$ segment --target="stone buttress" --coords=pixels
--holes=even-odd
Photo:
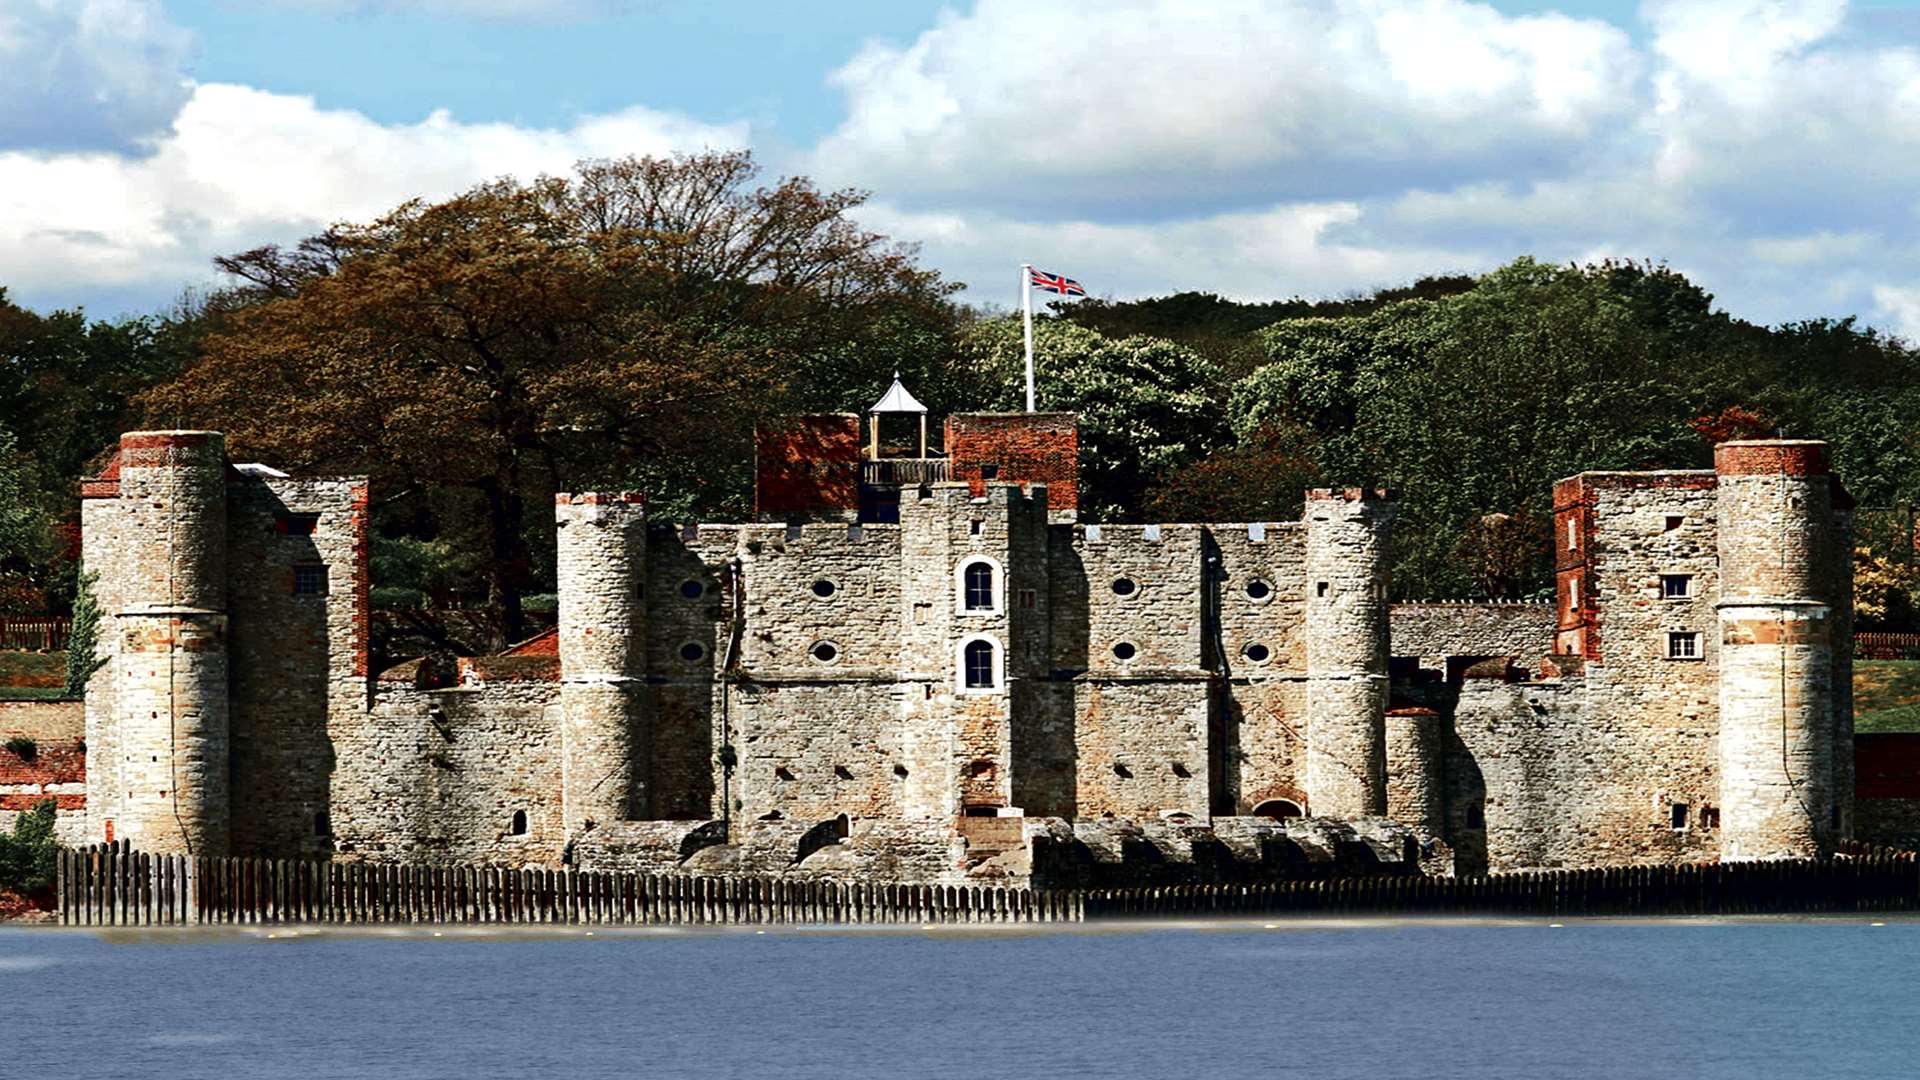
[[[1311,816],[1347,818],[1382,815],[1387,811],[1385,713],[1388,700],[1388,593],[1391,523],[1398,506],[1387,492],[1358,489],[1311,490],[1306,502],[1307,743],[1306,792]]]
[[[1818,857],[1829,853],[1840,834],[1849,794],[1836,788],[1838,742],[1842,733],[1835,687],[1836,608],[1850,601],[1836,594],[1830,547],[1836,543],[1833,487],[1825,443],[1780,440],[1720,444],[1715,453],[1721,585],[1717,616],[1721,647],[1719,756],[1722,793],[1723,860]]]
[[[556,500],[559,643],[561,678],[563,820],[569,841],[598,826],[647,816],[648,802],[641,760],[648,755],[650,734],[644,707],[646,600],[643,587],[646,561],[646,516],[643,498],[635,493],[560,494]]]

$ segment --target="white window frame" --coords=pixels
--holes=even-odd
[[[1700,632],[1672,630],[1666,632],[1663,654],[1666,659],[1691,661],[1704,659],[1704,637]],[[1676,647],[1683,639],[1690,642],[1690,652],[1677,652]]]
[[[984,634],[973,634],[962,638],[956,645],[954,651],[954,686],[957,694],[975,696],[1003,693],[1005,689],[1005,648],[995,636]],[[992,657],[992,681],[989,687],[972,687],[967,684],[966,671],[966,652],[969,645],[977,642],[983,642],[990,646]]]
[[[1007,585],[1003,568],[998,560],[989,555],[972,555],[961,561],[954,571],[954,610],[959,616],[986,617],[998,616],[1004,614]],[[968,569],[977,564],[985,564],[991,572],[992,595],[990,608],[968,608],[967,603],[966,574]]]
[[[1686,573],[1661,573],[1660,578],[1660,598],[1666,600],[1676,600],[1693,599],[1695,595],[1693,585],[1694,575]],[[1666,586],[1670,580],[1677,580],[1681,582],[1684,591],[1678,593],[1669,593]]]

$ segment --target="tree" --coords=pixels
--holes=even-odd
[[[218,260],[242,284],[212,305],[213,326],[196,361],[178,378],[143,397],[147,411],[225,430],[234,455],[262,457],[290,470],[369,472],[388,499],[439,488],[464,491],[476,511],[487,601],[501,612],[509,637],[521,632],[519,598],[536,577],[527,530],[550,524],[528,510],[563,488],[636,483],[679,495],[682,510],[740,511],[754,414],[784,408],[797,397],[788,380],[847,342],[887,333],[909,311],[935,323],[952,317],[948,285],[915,263],[912,252],[854,225],[847,215],[865,196],[855,191],[821,192],[799,177],[754,188],[757,170],[745,152],[582,163],[570,177],[494,181],[440,203],[410,202],[368,225],[342,224],[287,251],[269,246]]]
[[[75,585],[66,652],[64,689],[69,698],[84,698],[89,680],[106,661],[98,653],[97,646],[101,609],[93,591],[98,575],[81,569],[75,574]]]
[[[1266,428],[1251,434],[1241,445],[1225,447],[1186,467],[1169,471],[1148,493],[1145,506],[1147,519],[1162,522],[1239,522],[1297,520],[1302,514],[1303,492],[1320,484],[1313,433],[1297,425]]]
[[[72,587],[70,550],[52,526],[75,519],[72,484],[133,421],[132,397],[177,368],[189,337],[182,326],[164,318],[149,318],[90,323],[80,311],[57,311],[43,316],[11,304],[0,288],[0,579],[5,609],[36,613],[63,602]]]
[[[1379,484],[1400,490],[1404,502],[1396,527],[1396,591],[1416,596],[1524,595],[1544,587],[1551,576],[1544,535],[1531,555],[1515,563],[1514,538],[1536,536],[1538,529],[1503,530],[1498,544],[1482,523],[1489,514],[1509,515],[1517,524],[1547,519],[1552,480],[1588,469],[1701,466],[1709,462],[1709,450],[1688,422],[1714,406],[1708,396],[1745,395],[1724,376],[1739,340],[1730,321],[1711,311],[1711,298],[1665,268],[1619,263],[1562,268],[1523,259],[1481,277],[1470,291],[1431,300],[1403,301],[1354,318],[1282,320],[1261,332],[1273,360],[1235,387],[1228,412],[1241,436],[1286,422],[1314,431],[1318,469],[1333,484]]]
[[[1092,521],[1138,518],[1147,490],[1163,476],[1198,460],[1230,436],[1216,394],[1220,381],[1217,369],[1193,351],[1160,339],[1138,336],[1115,341],[1070,323],[1045,318],[1035,322],[1036,404],[1039,409],[1076,412],[1079,425],[1081,514]],[[1021,321],[1009,318],[978,323],[960,342],[959,381],[972,384],[978,408],[1012,411],[1024,405],[1024,348]]]
[[[26,894],[42,893],[53,885],[59,844],[54,834],[57,801],[48,797],[16,817],[11,835],[0,834],[0,889]]]

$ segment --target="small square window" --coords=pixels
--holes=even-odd
[[[1692,576],[1681,574],[1664,574],[1660,576],[1662,598],[1669,599],[1687,598],[1693,595],[1691,586]]]
[[[1684,524],[1685,519],[1683,515],[1670,515],[1664,516],[1664,526],[1663,531],[1668,532],[1672,532],[1681,528]]]
[[[319,513],[288,513],[277,518],[278,531],[286,535],[299,536],[311,536],[315,534],[320,517]]]
[[[984,523],[981,519],[974,519],[970,521],[970,534],[976,536],[982,535]]]
[[[1670,827],[1675,830],[1683,830],[1687,828],[1688,822],[1689,808],[1688,804],[1675,802],[1670,805]]]
[[[990,463],[981,465],[981,477],[983,481],[988,481],[997,479],[999,475],[999,467],[997,463]]]
[[[1672,659],[1696,659],[1701,657],[1699,634],[1690,632],[1669,632],[1667,636],[1667,658]]]
[[[1031,589],[1024,589],[1019,591],[1019,605],[1022,609],[1026,609],[1030,610],[1035,608],[1037,599],[1036,591]]]
[[[324,565],[310,564],[294,566],[293,594],[297,596],[313,596],[326,595],[328,591],[328,578],[327,569]]]

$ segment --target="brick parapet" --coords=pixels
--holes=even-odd
[[[1827,476],[1831,472],[1828,443],[1812,440],[1755,440],[1720,443],[1714,449],[1715,472],[1723,476],[1799,476],[1804,477]]]
[[[1045,484],[1049,511],[1059,516],[1077,511],[1078,445],[1077,417],[1070,413],[973,413],[948,416],[945,426],[945,443],[951,479],[974,484],[975,494],[985,494],[985,467],[995,467],[997,479],[1004,482],[1036,482]]]
[[[825,512],[858,511],[862,454],[860,417],[855,413],[836,413],[765,419],[756,428],[755,451],[755,510],[757,515],[810,514]]]

